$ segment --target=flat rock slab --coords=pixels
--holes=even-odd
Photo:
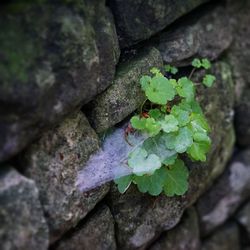
[[[138,108],[142,104],[145,99],[145,95],[141,89],[140,83],[140,79],[142,75],[149,74],[152,67],[162,67],[162,61],[161,56],[158,50],[152,47],[139,52],[138,54],[128,61],[123,63],[119,64],[115,78],[113,84],[105,91],[101,94],[96,97],[97,98],[84,108],[92,126],[96,129],[97,132],[102,132],[111,127],[125,118]]]
[[[248,197],[250,197],[250,150],[241,152],[235,159],[233,159],[229,166],[220,178],[216,181],[211,189],[203,196],[199,200],[197,204],[198,211],[200,219],[201,228],[201,232],[204,236],[208,234],[217,227],[225,222]]]
[[[155,45],[160,51],[164,62],[170,64],[178,66],[183,66],[190,65],[192,60],[194,57],[201,58],[207,58],[211,60],[218,58],[221,53],[229,47],[233,39],[231,26],[228,26],[229,20],[229,16],[224,7],[218,6],[216,7],[212,4],[200,9],[195,13],[184,18],[179,22],[160,34],[155,39]]]
[[[112,16],[105,4],[104,0],[85,1],[80,1],[61,4],[57,4],[48,0],[42,1],[36,0],[31,3],[18,4],[12,3],[1,4],[0,27],[1,31],[0,38],[1,42],[0,53],[0,98],[1,104],[0,113],[1,117],[0,126],[0,161],[6,160],[20,151],[45,128],[54,126],[73,110],[92,99],[95,95],[101,92],[112,82],[119,53],[118,43]]]
[[[0,222],[1,220],[0,229],[0,242],[1,250],[10,250],[14,249],[23,250],[47,250],[49,243],[48,227],[45,220],[41,204],[40,205],[38,190],[33,180],[28,179],[21,175],[15,170],[11,168],[4,168],[2,167],[0,171]]]
[[[148,249],[151,250],[186,250],[184,249],[189,250],[187,249],[194,250],[200,250],[200,244],[199,225],[197,213],[196,212],[194,207],[187,209],[182,218],[180,222],[176,227],[169,231],[162,234],[162,236],[158,239],[156,239],[156,242]]]
[[[187,1],[177,0],[173,1],[169,0],[158,0],[154,1],[148,0],[109,0],[109,5],[111,8],[114,15],[121,47],[127,47],[136,43],[143,40],[147,40],[151,36],[156,33],[162,30],[177,19],[187,13],[201,4],[206,2],[209,0],[185,0]]]
[[[83,225],[80,225],[76,228],[71,233],[67,235],[65,239],[63,239],[54,246],[53,249],[58,250],[116,250],[116,246],[114,226],[114,221],[110,211],[107,206],[101,206],[100,208],[85,221],[84,221]]]
[[[96,151],[99,147],[99,141],[97,136],[94,131],[90,126],[85,116],[80,112],[76,112],[66,119],[59,127],[44,134],[40,140],[29,147],[21,161],[24,167],[24,174],[35,180],[39,189],[41,202],[44,208],[50,230],[50,240],[53,242],[69,229],[77,224],[105,195],[109,191],[109,186],[105,185],[95,190],[85,193],[80,192],[75,185],[76,177],[79,170],[82,169],[90,154]]]

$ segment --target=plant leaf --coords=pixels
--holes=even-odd
[[[149,154],[154,154],[159,156],[161,162],[165,164],[167,164],[167,162],[171,162],[169,164],[175,160],[177,156],[177,154],[175,150],[170,150],[166,148],[165,137],[164,139],[163,133],[161,133],[154,137],[151,137],[144,141],[143,146],[143,147],[148,153]]]
[[[146,88],[145,93],[149,100],[154,103],[163,105],[167,103],[168,101],[173,100],[173,99],[175,95],[175,90],[174,88],[167,78],[158,76],[154,76],[156,77],[153,77],[148,87]]]
[[[190,120],[189,112],[181,108],[180,106],[174,105],[171,110],[171,114],[175,116],[178,121],[179,126],[184,126],[188,124]]]
[[[146,125],[146,118],[141,118],[137,115],[135,116],[133,116],[130,121],[132,127],[136,129],[141,130],[145,129]]]
[[[150,109],[149,113],[148,111],[149,116],[155,119],[159,119],[162,115],[161,111],[158,109]]]
[[[195,95],[195,91],[193,82],[186,77],[183,77],[178,80],[178,85],[176,86],[176,90],[178,94],[182,97],[186,98],[189,102],[193,100]]]
[[[206,74],[204,78],[203,79],[202,83],[207,87],[211,87],[214,83],[216,79],[216,77],[215,76],[210,74]]]
[[[128,158],[128,166],[132,168],[132,172],[136,175],[141,176],[145,174],[153,174],[155,170],[160,168],[161,167],[161,163],[160,159],[157,155],[153,154],[148,154],[146,150],[144,148],[140,147],[139,147],[132,152],[131,152]]]
[[[194,60],[193,58],[192,65],[192,66],[196,68],[200,68],[202,65],[201,61],[199,60],[201,59],[196,58]]]
[[[160,194],[162,192],[163,188],[164,181],[164,177],[163,173],[164,171],[161,167],[161,169],[156,170],[154,174],[152,175],[136,176],[134,177],[134,181],[137,185],[140,192],[144,193],[147,192],[151,195],[155,196]]]
[[[201,60],[202,67],[206,69],[210,69],[211,68],[211,64],[209,60],[206,58],[205,58]]]
[[[165,170],[165,174],[164,172],[165,177],[164,186],[164,192],[167,196],[182,195],[187,191],[188,187],[188,170],[185,165],[183,161],[179,159],[177,159],[174,165],[173,165],[169,168],[164,168]]]
[[[128,189],[132,182],[133,177],[131,176],[133,175],[127,175],[129,176],[125,176],[118,179],[115,179],[114,181],[117,185],[118,189],[120,193],[125,193],[127,189]]]
[[[174,149],[179,153],[184,153],[187,149],[187,148],[191,146],[193,142],[192,134],[190,130],[186,127],[182,127],[184,128],[180,128],[179,132],[178,130],[178,135],[176,136],[175,143],[175,147]]]
[[[170,114],[171,115],[165,115],[165,119],[160,122],[161,124],[162,130],[167,133],[172,132],[174,132],[178,130],[178,126],[179,122],[178,121],[174,116]]]
[[[158,134],[160,132],[161,128],[160,124],[157,122],[156,121],[154,118],[149,118],[145,119],[146,121],[145,127],[147,134],[148,132],[150,136],[154,136]]]
[[[206,154],[210,149],[211,144],[207,142],[201,141],[199,142],[194,142],[191,146],[187,151],[188,155],[194,160],[201,161],[206,161]]]
[[[146,75],[144,76],[143,76],[140,78],[140,82],[141,88],[145,91],[149,85],[150,81],[151,81],[151,77]]]

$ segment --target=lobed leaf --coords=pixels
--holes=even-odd
[[[128,158],[128,164],[132,169],[132,171],[135,175],[140,176],[144,175],[145,174],[153,174],[155,170],[159,169],[161,166],[161,162],[159,157],[155,154],[148,154],[146,150],[144,148],[140,147],[139,147],[132,152],[131,152]]]
[[[216,77],[214,75],[206,74],[204,78],[203,79],[202,83],[207,87],[211,87],[214,83],[216,79]]]
[[[174,88],[167,78],[163,77],[156,76],[154,77],[153,77],[150,83],[145,90],[145,93],[147,97],[150,101],[154,103],[163,105],[170,101],[174,99],[176,93]]]
[[[164,192],[167,196],[182,195],[188,190],[188,170],[185,165],[183,161],[179,159],[177,159],[174,165],[173,165],[169,168],[163,168],[165,169],[164,176]]]

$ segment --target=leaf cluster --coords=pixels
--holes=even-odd
[[[129,154],[127,161],[128,166],[132,169],[133,174],[115,180],[121,193],[125,192],[132,182],[136,184],[139,190],[144,193],[147,192],[152,195],[158,195],[163,192],[168,196],[182,195],[188,190],[188,170],[183,161],[181,160],[180,155],[185,153],[189,158],[195,161],[206,161],[206,155],[209,151],[211,146],[211,140],[208,134],[210,130],[209,125],[205,117],[199,104],[195,98],[196,85],[192,80],[187,77],[174,78],[165,76],[158,68],[151,68],[151,75],[141,76],[140,83],[150,105],[150,109],[141,111],[141,113],[132,117],[130,123],[135,130],[140,133],[145,133],[149,136],[142,144]],[[212,66],[208,59],[194,59],[192,63],[194,69],[199,68],[209,69]],[[215,76],[208,74],[203,77],[202,83],[207,87],[211,87],[215,80]],[[179,70],[167,64],[164,68],[168,74],[175,75]]]

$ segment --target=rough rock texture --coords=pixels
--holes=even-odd
[[[206,239],[203,244],[201,250],[240,250],[239,233],[239,232],[238,228],[236,224],[230,224],[228,223],[223,227],[213,233],[213,235]]]
[[[215,228],[223,223],[233,214],[243,201],[250,197],[250,150],[241,152],[235,159],[234,158],[227,169],[208,192],[204,196],[200,198],[197,205],[198,211],[200,217],[201,231],[202,234],[205,235],[209,233]]]
[[[109,208],[106,206],[102,206],[84,223],[82,228],[80,224],[72,233],[68,234],[66,238],[58,243],[53,249],[58,250],[115,250],[116,248],[115,236],[114,227],[114,221],[110,212]]]
[[[162,60],[160,54],[158,50],[154,48],[148,48],[136,55],[135,57],[128,61],[119,65],[115,79],[113,84],[103,93],[97,96],[95,100],[85,107],[87,115],[97,132],[102,132],[107,129],[111,127],[125,118],[141,105],[145,99],[145,95],[141,89],[139,81],[142,75],[150,73],[149,70],[153,67],[158,67],[162,66]]]
[[[156,40],[157,47],[160,51],[163,58],[164,62],[180,66],[189,65],[193,57],[206,58],[212,60],[216,59],[225,49],[227,49],[232,41],[232,33],[230,25],[227,29],[223,28],[228,25],[229,17],[225,9],[220,6],[214,7],[214,5],[209,5],[198,11],[197,11],[196,15],[193,14],[184,18],[165,32],[160,33]]]
[[[197,214],[194,208],[189,208],[184,214],[180,223],[173,229],[163,234],[149,249],[150,250],[185,250],[200,250],[199,227],[198,219]]]
[[[187,1],[177,0],[173,1],[169,0],[157,0],[153,1],[149,0],[109,0],[109,4],[111,8],[114,15],[117,27],[117,31],[119,38],[121,46],[124,47],[134,44],[142,40],[146,40],[147,39],[154,34],[163,29],[168,25],[175,21],[178,18],[182,16],[201,4],[206,2],[209,0],[185,0]]]
[[[240,225],[244,228],[247,233],[248,238],[250,241],[250,202],[249,202],[243,206],[243,207],[238,213],[236,217],[237,220]]]
[[[208,161],[203,164],[198,163],[194,164],[188,164],[190,167],[189,190],[187,194],[182,197],[169,198],[163,195],[156,198],[145,194],[139,193],[135,187],[131,186],[125,194],[120,195],[115,186],[112,187],[109,199],[113,215],[117,224],[117,234],[118,246],[122,249],[134,249],[146,246],[163,231],[173,228],[179,221],[185,208],[191,205],[211,183],[215,178],[223,172],[226,163],[231,155],[234,142],[234,133],[232,129],[233,86],[229,66],[224,63],[216,63],[214,68],[217,79],[216,83],[212,88],[208,89],[201,87],[199,90],[199,98],[203,106],[207,117],[212,128],[212,149],[208,157]]]
[[[249,39],[250,35],[250,26],[249,28],[250,18],[249,12],[250,6],[250,1],[236,1],[233,5],[229,4],[229,13],[231,17],[230,22],[233,28],[234,36],[234,41],[232,45],[228,54],[229,61],[232,67],[233,72],[233,76],[235,80],[236,85],[235,90],[237,99],[235,111],[235,126],[237,138],[237,144],[240,146],[245,147],[250,145],[250,43]]]
[[[78,172],[84,165],[90,154],[94,152],[98,149],[98,138],[94,131],[90,126],[86,118],[80,111],[72,115],[63,122],[58,128],[51,130],[44,134],[40,140],[29,147],[21,162],[25,168],[24,174],[35,180],[39,189],[41,202],[44,208],[47,219],[50,229],[50,236],[52,242],[62,235],[66,231],[77,224],[79,220],[83,218],[95,206],[98,201],[102,199],[110,188],[106,185],[87,193],[80,193],[75,185],[76,177]]]
[[[57,4],[47,0],[42,1],[36,0],[35,3],[13,4],[1,4],[0,27],[1,31],[0,38],[1,43],[0,50],[0,151],[0,161],[8,158],[21,150],[39,133],[41,128],[54,125],[68,113],[83,103],[87,102],[97,94],[104,90],[112,81],[117,60],[119,55],[116,35],[111,14],[106,8],[104,0],[82,1],[67,1],[69,4]]]
[[[23,250],[47,250],[49,241],[48,238],[48,227],[45,220],[39,199],[38,190],[34,182],[34,181],[28,179],[19,174],[15,169],[5,167],[7,168],[1,168],[0,173],[0,225],[0,245],[1,250],[10,250],[14,249]]]

